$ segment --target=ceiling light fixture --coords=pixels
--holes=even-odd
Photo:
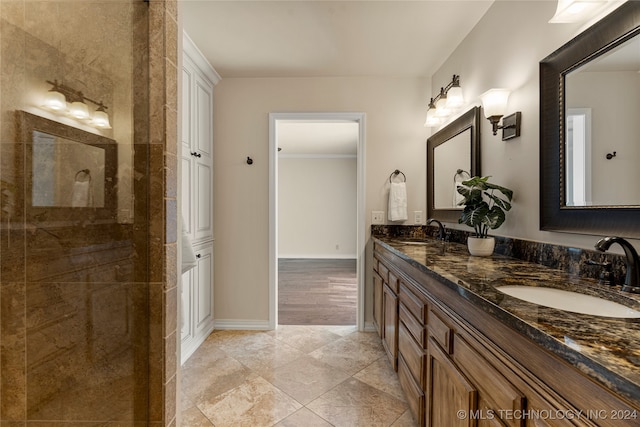
[[[548,22],[551,23],[574,23],[583,21],[593,16],[603,8],[609,2],[606,0],[558,0],[557,8],[555,14]]]
[[[453,75],[452,81],[445,87],[441,87],[440,92],[435,98],[431,98],[429,104],[424,127],[434,127],[439,125],[449,116],[463,106],[464,100],[461,87],[460,86],[460,75]]]
[[[481,95],[481,100],[485,117],[489,120],[492,125],[492,129],[493,135],[497,135],[498,128],[503,130],[502,139],[503,141],[520,136],[520,129],[521,113],[517,112],[506,117],[504,117],[502,126],[499,124],[500,120],[504,115],[506,111],[508,98],[510,94],[509,89],[502,89],[494,88]]]

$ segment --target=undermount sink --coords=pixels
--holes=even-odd
[[[601,298],[584,294],[547,287],[521,286],[514,285],[512,286],[500,286],[495,288],[500,292],[525,301],[544,306],[561,310],[583,314],[606,317],[623,318],[640,318],[640,312],[621,304]]]

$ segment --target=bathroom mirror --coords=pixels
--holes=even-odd
[[[427,203],[427,218],[435,218],[442,221],[457,222],[463,208],[458,205],[460,198],[456,190],[456,182],[460,182],[480,173],[480,159],[479,155],[480,133],[480,107],[474,107],[431,136],[427,141],[427,162],[428,168]]]
[[[638,139],[640,132],[640,8],[640,2],[627,2],[540,62],[540,118],[541,122],[540,147],[540,229],[545,230],[597,235],[616,235],[640,239],[640,192],[637,184],[640,172],[636,164],[640,154]]]
[[[105,219],[115,218],[116,210],[115,186],[117,163],[116,142],[111,139],[22,111],[17,111],[20,141],[25,144],[25,172],[30,179],[26,180],[27,215],[32,219],[49,220]]]

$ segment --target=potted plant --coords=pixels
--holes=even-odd
[[[510,210],[513,191],[501,186],[489,182],[489,176],[483,177],[474,176],[457,187],[457,191],[464,198],[458,204],[464,207],[458,222],[473,228],[476,235],[468,237],[468,247],[470,254],[478,256],[488,256],[492,254],[495,246],[495,238],[488,236],[489,229],[496,229],[502,225],[506,217],[505,212]]]

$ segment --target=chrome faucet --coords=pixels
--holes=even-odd
[[[445,228],[443,224],[438,220],[434,218],[431,218],[427,220],[427,225],[429,225],[434,222],[438,224],[439,229],[437,239],[440,240],[445,240]]]
[[[617,243],[623,248],[626,258],[626,274],[625,283],[622,288],[622,291],[636,293],[640,293],[640,259],[636,250],[629,242],[622,238],[613,236],[614,237],[606,237],[601,239],[595,244],[595,248],[603,253],[608,250],[612,244]]]

